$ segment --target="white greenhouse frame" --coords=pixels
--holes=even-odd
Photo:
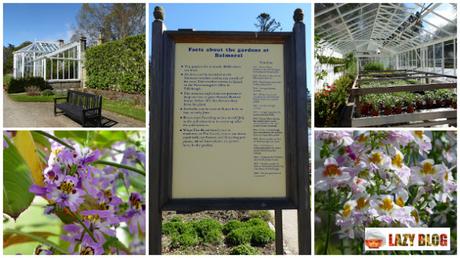
[[[391,69],[410,69],[456,76],[457,62],[457,3],[412,3],[408,4],[396,3],[368,3],[364,4],[352,3],[320,3],[315,5],[315,34],[320,37],[325,47],[329,48],[343,55],[353,52],[357,58],[359,67],[370,61],[378,61],[383,63]],[[441,25],[432,23],[434,17],[443,21]],[[448,17],[440,13],[448,10],[453,17]]]
[[[82,77],[82,63],[84,47],[84,42],[75,42],[64,44],[63,41],[52,42],[42,41],[36,41],[29,45],[14,52],[13,69],[13,74],[14,78],[35,77],[41,77],[50,82],[75,81],[80,81]]]

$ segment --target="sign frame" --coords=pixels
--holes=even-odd
[[[163,210],[171,210],[187,212],[198,210],[207,210],[282,209],[293,209],[297,207],[297,178],[294,146],[292,143],[296,141],[295,136],[288,130],[295,128],[294,106],[295,98],[293,87],[294,83],[288,79],[292,77],[293,64],[290,60],[293,51],[292,40],[292,33],[286,32],[265,33],[241,32],[184,31],[166,31],[164,49],[164,75],[163,102],[162,137],[163,143],[162,156],[160,176],[160,205]],[[284,106],[285,122],[284,126],[285,144],[285,154],[286,198],[253,198],[249,197],[237,198],[195,198],[177,199],[172,197],[172,176],[174,172],[172,167],[173,127],[174,91],[175,43],[226,43],[233,44],[237,43],[246,44],[282,44],[284,48]]]
[[[189,30],[167,31],[163,21],[163,13],[161,7],[155,7],[154,15],[156,20],[152,23],[152,57],[150,67],[150,100],[149,161],[149,207],[150,215],[149,254],[161,254],[161,243],[162,211],[193,212],[208,210],[275,210],[277,254],[283,254],[282,231],[282,209],[297,209],[298,222],[299,254],[311,254],[310,194],[307,121],[309,114],[307,114],[306,41],[305,26],[303,22],[303,13],[301,9],[297,9],[294,13],[295,22],[292,32],[195,31]],[[172,198],[173,130],[175,59],[175,47],[177,43],[284,44],[284,68],[285,156],[286,198],[196,198],[176,199]]]

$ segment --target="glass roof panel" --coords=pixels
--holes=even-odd
[[[322,11],[315,19],[315,33],[322,33],[326,40],[331,42],[347,40],[354,40],[355,42],[346,46],[351,46],[355,49],[368,46],[367,41],[372,42],[372,46],[376,45],[380,47],[387,46],[388,50],[397,53],[408,46],[428,42],[445,38],[448,39],[456,36],[457,14],[457,8],[456,4],[450,3],[367,3],[365,4],[353,3],[347,4],[338,4],[334,5],[316,4]],[[336,48],[343,48],[343,44],[339,44]],[[337,49],[339,52],[344,49]],[[315,11],[319,9],[315,7]]]

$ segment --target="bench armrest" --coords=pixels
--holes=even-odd
[[[55,105],[57,102],[57,100],[67,99],[67,97],[55,97],[54,100]]]

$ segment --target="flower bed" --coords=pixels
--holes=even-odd
[[[315,172],[315,234],[316,254],[363,254],[364,228],[369,227],[449,227],[451,231],[453,251],[444,253],[455,254],[457,209],[456,138],[455,132],[389,131],[367,131],[363,132],[339,131],[316,132],[316,145],[319,150],[316,158],[318,166]],[[398,251],[391,254],[418,254],[421,252]]]

